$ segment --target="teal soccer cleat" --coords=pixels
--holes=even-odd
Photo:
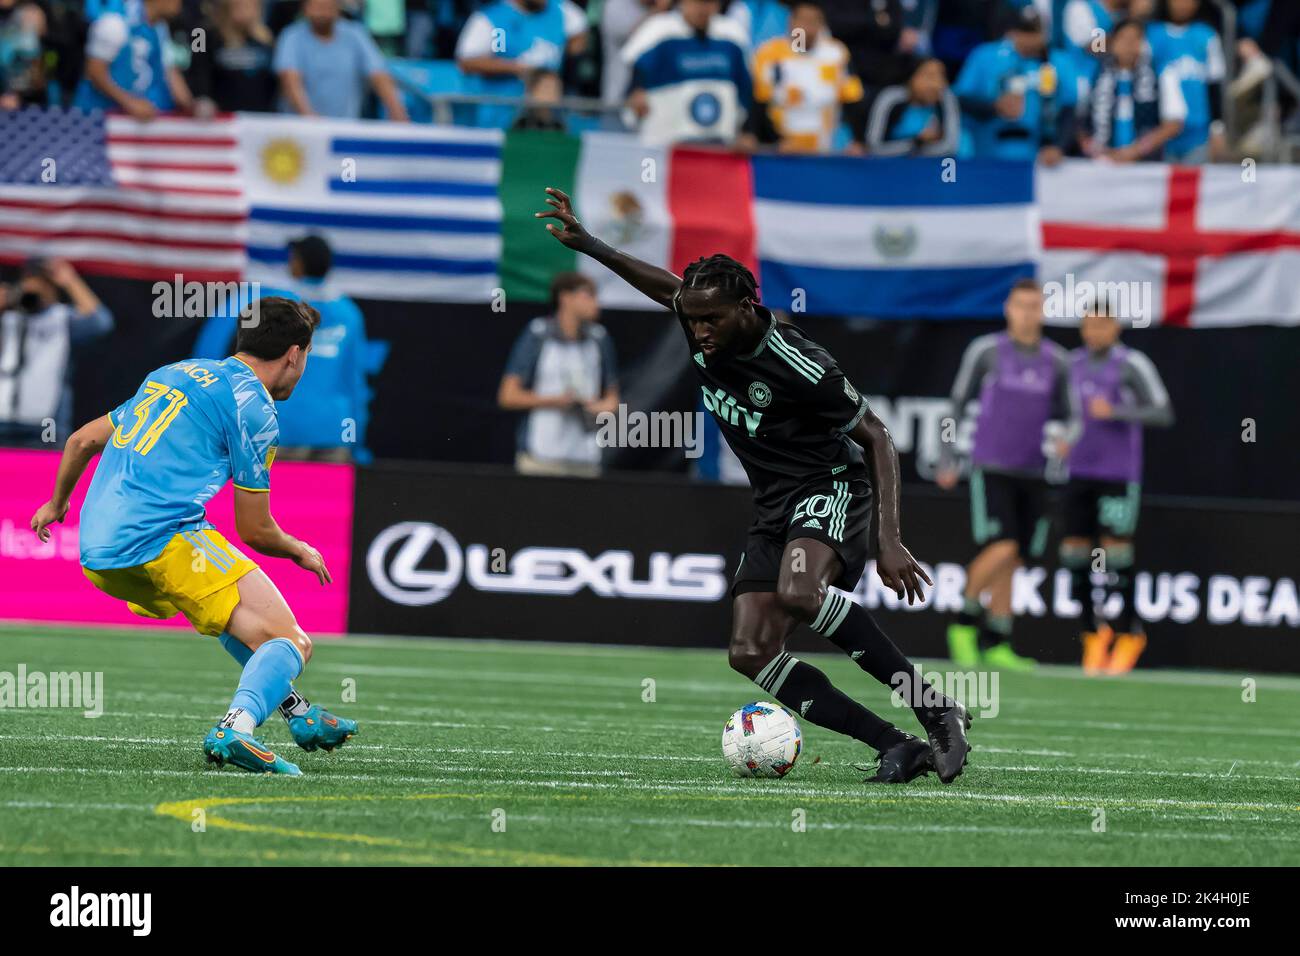
[[[288,724],[292,735],[298,746],[307,751],[322,749],[328,752],[342,745],[359,731],[356,721],[334,715],[313,704],[306,714],[290,718]]]
[[[255,773],[275,773],[298,777],[302,773],[295,764],[286,761],[265,747],[260,740],[249,735],[218,725],[211,730],[205,739],[203,749],[209,763],[216,763],[219,767],[227,763]]]

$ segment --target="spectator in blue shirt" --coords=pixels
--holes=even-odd
[[[517,441],[516,467],[521,473],[594,477],[601,471],[597,415],[617,410],[619,399],[616,363],[612,341],[598,321],[599,305],[593,280],[576,272],[559,273],[552,282],[552,316],[533,320],[520,335],[511,352],[497,395],[501,409],[526,413],[520,422]]]
[[[290,399],[277,403],[280,438],[280,457],[329,461],[370,460],[365,444],[371,394],[366,379],[369,361],[369,348],[362,314],[353,300],[331,288],[327,280],[332,264],[332,252],[325,239],[311,234],[288,243],[288,269],[293,283],[286,289],[260,288],[259,297],[281,296],[308,302],[320,313],[320,323],[311,339],[311,375],[304,377]],[[236,326],[229,315],[213,316],[204,327],[193,350],[198,358],[221,358],[230,354]]]
[[[167,22],[181,13],[182,0],[145,0],[138,4],[127,4],[120,13],[110,10],[99,15],[91,25],[87,39],[85,73],[76,92],[74,105],[85,112],[120,110],[140,120],[150,120],[159,113],[175,109],[187,112],[193,109],[193,98],[184,78],[171,56]]]
[[[468,18],[457,42],[456,61],[467,78],[467,89],[483,94],[508,97],[523,97],[526,77],[538,70],[561,73],[566,56],[574,56],[585,50],[588,29],[586,14],[570,0],[495,0]],[[507,127],[515,120],[516,108],[508,105],[484,104],[477,109],[477,125],[489,127]]]
[[[1201,12],[1201,0],[1166,0],[1163,11],[1167,19],[1148,23],[1147,38],[1155,69],[1160,73],[1171,69],[1179,79],[1187,106],[1187,113],[1182,132],[1165,146],[1165,158],[1172,162],[1194,163],[1205,162],[1223,155],[1226,150],[1222,106],[1225,65],[1224,53],[1219,35],[1212,26],[1197,19]]]
[[[340,18],[339,0],[304,0],[301,18],[285,29],[276,42],[273,66],[281,85],[282,111],[339,118],[361,118],[367,90],[372,89],[381,101],[389,119],[405,122],[408,116],[382,54],[363,24]]]
[[[1063,50],[1047,50],[1041,17],[1033,6],[1017,10],[1004,39],[980,45],[970,54],[953,88],[961,107],[963,121],[977,157],[1058,162],[1063,154],[1063,147],[1074,140],[1073,116],[1079,97],[1079,79],[1070,53]]]

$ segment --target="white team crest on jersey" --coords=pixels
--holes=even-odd
[[[756,407],[763,408],[768,406],[772,400],[772,395],[770,387],[761,381],[755,381],[749,386],[748,395],[751,401]]]
[[[859,401],[859,396],[857,392],[846,377],[843,384],[844,392],[850,401]]]

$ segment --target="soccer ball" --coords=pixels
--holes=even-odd
[[[782,778],[794,766],[801,749],[801,732],[794,715],[778,704],[760,701],[747,704],[732,715],[725,725],[722,736],[722,749],[724,757],[733,771],[740,777]]]

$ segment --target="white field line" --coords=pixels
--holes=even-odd
[[[435,744],[420,747],[389,744],[371,744],[352,742],[347,745],[347,752],[382,750],[402,753],[471,754],[494,756],[550,757],[626,762],[640,760],[672,762],[680,761],[717,762],[716,757],[688,754],[650,754],[613,751],[509,749],[446,746]],[[1061,751],[990,747],[975,741],[974,754],[1005,754],[1019,757],[1032,756],[1058,757],[1064,759],[1083,756],[1096,760],[1125,759],[1177,765],[1192,762],[1222,766],[1227,760],[1196,755],[1174,756],[1142,752],[1085,751],[1081,753]],[[0,740],[9,740],[48,743],[55,741],[191,746],[196,742],[194,738],[168,737],[112,737],[93,735],[45,734],[0,734]],[[1172,772],[1106,768],[1082,768],[1071,764],[1048,768],[1022,768],[1048,772],[1076,770],[1080,772],[1130,774],[1148,773],[1212,778],[1223,778],[1223,773]],[[366,722],[377,725],[428,726],[473,729],[510,729],[498,725],[462,724],[372,720]],[[1293,762],[1257,759],[1237,759],[1236,764],[1294,769]],[[1285,775],[1236,775],[1240,779],[1300,781],[1300,773]],[[142,716],[195,720],[206,719],[196,715],[174,715],[154,713],[141,715],[112,714],[119,717]],[[982,768],[1009,770],[1014,768],[981,763]]]
[[[1226,779],[1224,773],[1210,772],[1070,766],[1003,765],[980,762],[975,767],[980,771],[1020,773],[1071,773],[1108,776],[1139,776],[1212,780]],[[354,764],[427,767],[440,771],[460,773],[488,773],[497,768],[443,762],[442,755],[453,752],[470,755],[486,753],[468,748],[458,748],[455,752],[439,748],[425,751],[423,756],[391,757],[356,752],[359,748],[349,746],[347,756],[327,757]],[[606,776],[628,778],[635,776],[629,771],[607,770],[572,770],[551,767],[546,769],[509,768],[511,772],[532,775],[553,774],[557,776]],[[96,738],[108,750],[137,749],[142,745],[168,747],[190,742],[141,739],[121,741],[110,738]],[[1300,782],[1300,775],[1278,775],[1238,774],[1232,779],[1248,781]],[[631,754],[617,754],[605,755],[581,752],[569,752],[555,756],[590,759],[604,756],[622,763],[646,758]],[[721,758],[695,757],[696,761],[722,764]],[[292,745],[277,746],[284,753],[294,753]],[[44,738],[47,745],[55,738]],[[533,756],[524,751],[521,756]],[[71,742],[78,738],[64,738]]]
[[[1090,720],[1084,719],[1000,716],[994,719],[981,721],[976,713],[976,724],[971,733],[977,739],[981,728],[987,727],[990,733],[1005,733],[1000,729],[1007,726],[1058,727],[1124,733],[1167,733],[1180,735],[1233,736],[1244,734],[1294,739],[1300,732],[1300,726],[1294,729],[1231,724],[1200,725],[1181,722],[1164,724],[1160,723]],[[415,717],[426,715],[440,717],[466,708],[396,706],[359,702],[343,705],[357,713],[374,712],[396,712]],[[161,691],[157,692],[124,692],[113,696],[129,700],[179,699],[189,703],[213,702],[215,710],[229,702],[225,697],[204,698],[176,692]],[[638,729],[688,729],[696,730],[722,722],[702,719],[670,719],[637,723]],[[529,725],[483,724],[492,729],[537,729]],[[518,702],[508,698],[492,698],[493,702],[505,707]],[[429,726],[476,726],[463,723],[430,722]],[[656,708],[659,704],[631,703],[630,708]],[[57,713],[54,709],[23,711],[30,714]],[[595,710],[611,706],[594,703],[583,704]],[[106,711],[115,715],[127,715],[134,712]],[[404,721],[405,725],[420,725],[421,721]],[[608,721],[598,723],[608,732]],[[478,698],[475,703],[489,703]],[[580,725],[581,718],[573,723]]]
[[[845,799],[863,804],[882,803],[898,804],[913,800],[948,800],[1001,803],[1085,810],[1106,807],[1155,812],[1167,807],[1206,809],[1300,812],[1300,805],[1288,803],[1221,801],[1208,798],[1197,800],[1166,798],[1129,799],[1103,795],[999,794],[948,788],[937,790],[890,788],[889,796],[872,796],[864,787],[850,789],[792,785],[786,782],[766,790],[745,786],[741,781],[709,782],[686,780],[645,782],[629,780],[618,782],[534,779],[504,777],[465,780],[457,776],[403,776],[323,773],[294,778],[276,774],[221,773],[223,781],[252,780],[257,785],[309,786],[311,781],[434,784],[468,784],[475,787],[496,786],[543,787],[554,789],[621,791],[632,793],[693,793],[706,798],[751,801],[758,797],[799,797],[814,800]],[[195,780],[221,771],[204,769],[190,771],[155,769],[132,769],[22,766],[0,768],[0,773],[77,775],[82,776],[180,777]],[[482,768],[465,768],[465,773],[482,774]],[[1292,840],[1273,832],[1268,839]]]
[[[642,657],[660,659],[666,651],[677,657],[699,656],[717,661],[722,651],[709,648],[668,648],[637,645],[583,644],[569,642],[525,641],[502,638],[399,637],[370,635],[350,635],[338,640],[336,636],[322,636],[320,646],[327,653],[336,648],[384,648],[419,656],[443,653],[464,653],[484,656],[507,655],[516,658],[530,650],[537,650],[552,656],[620,660]],[[1229,672],[1138,670],[1119,678],[1087,677],[1077,665],[1044,664],[1039,666],[1028,680],[1084,680],[1099,684],[1163,684],[1230,688],[1239,689],[1242,677],[1250,676],[1259,687],[1300,694],[1300,678],[1268,674],[1258,675]],[[136,642],[181,641],[196,642],[194,635],[182,632],[143,632],[117,628],[103,628],[90,635],[80,633],[63,636],[65,640],[84,640],[98,644],[109,634],[115,639]],[[42,623],[7,622],[0,626],[0,647],[7,635],[38,637],[52,627]],[[926,669],[955,670],[949,661],[942,659],[915,658],[914,662]],[[807,653],[809,660],[844,660],[841,654]],[[68,624],[64,629],[77,630],[77,624]],[[313,667],[323,666],[325,662],[318,661]]]

